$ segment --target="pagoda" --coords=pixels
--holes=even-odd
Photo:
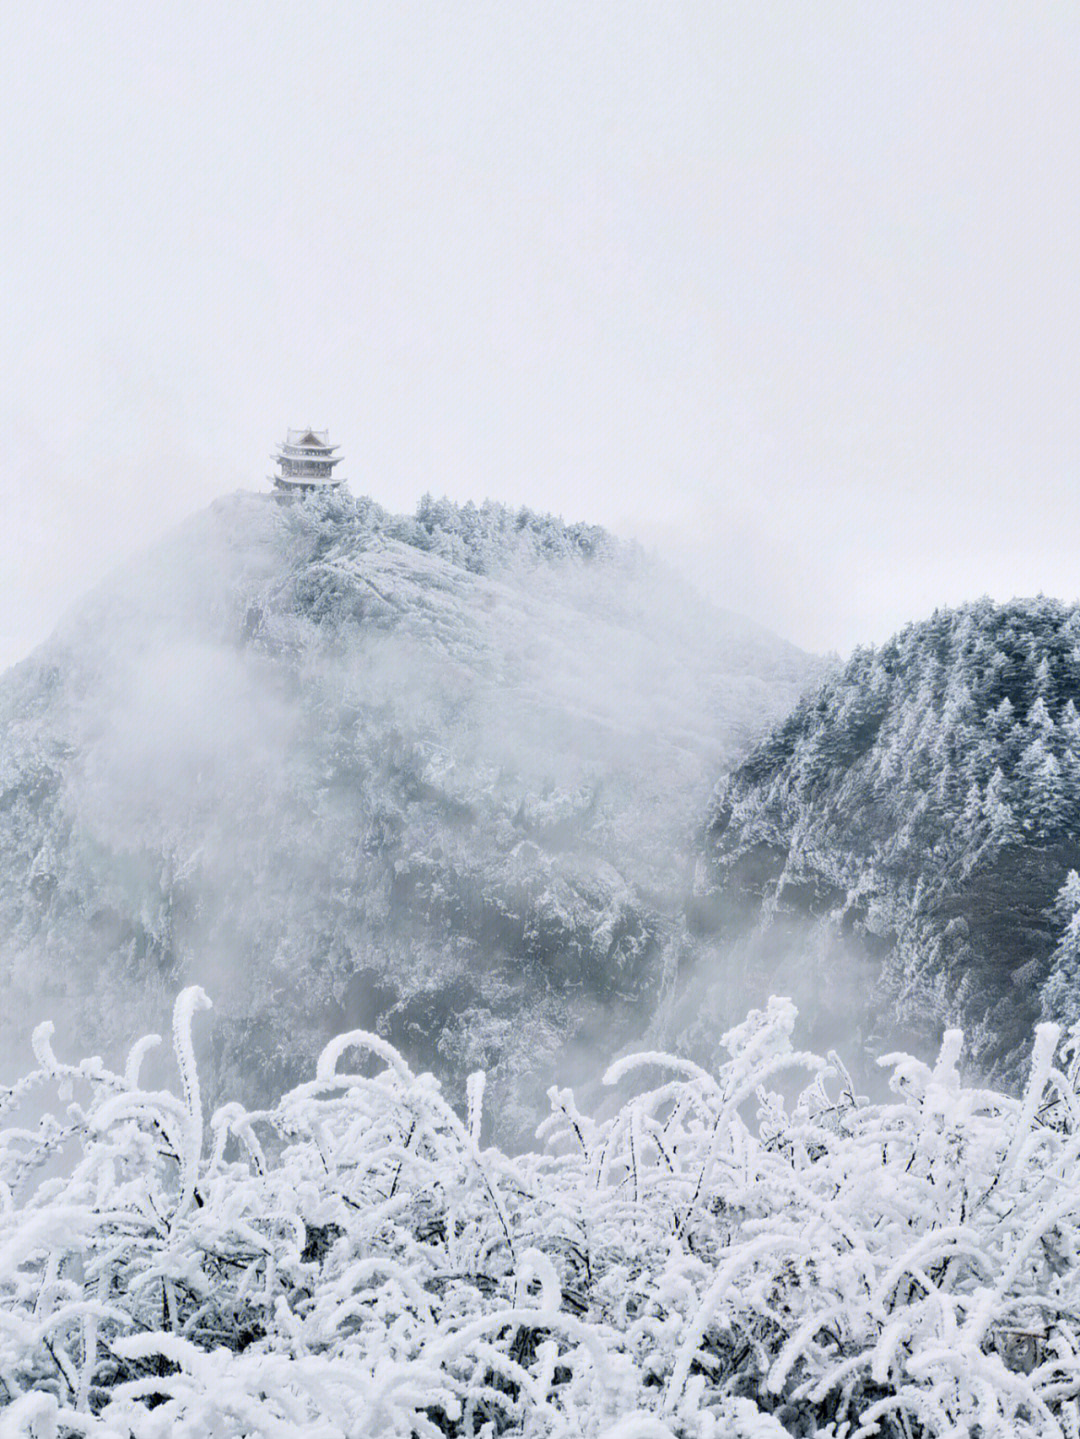
[[[284,442],[272,457],[281,472],[269,477],[279,492],[284,494],[303,495],[317,490],[326,491],[338,488],[345,481],[333,477],[333,467],[340,463],[341,457],[333,454],[338,447],[328,443],[328,430],[318,431],[310,429],[289,429]]]

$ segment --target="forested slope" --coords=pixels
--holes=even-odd
[[[720,943],[727,983],[760,971],[760,984],[803,995],[823,1032],[845,1022],[868,1039],[904,1031],[932,1044],[944,1024],[963,1024],[978,1068],[1007,1079],[1017,1075],[1033,1022],[1045,1013],[1071,1023],[1077,1017],[1076,960],[1080,939],[1080,746],[1080,610],[1041,598],[1001,605],[985,600],[911,626],[879,649],[857,652],[843,669],[821,683],[720,787],[713,803],[694,913],[697,929]]]

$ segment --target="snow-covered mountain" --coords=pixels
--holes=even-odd
[[[216,1001],[209,1075],[215,1092],[254,1097],[304,1072],[329,1035],[344,1027],[369,1027],[452,1079],[486,1067],[511,1134],[582,1050],[612,1049],[639,1031],[683,955],[691,837],[716,778],[792,705],[817,662],[743,620],[715,611],[660,566],[597,529],[504,509],[423,502],[415,519],[392,518],[371,502],[340,497],[283,507],[267,497],[240,494],[215,505],[92,594],[48,644],[0,680],[0,966],[5,1050],[21,1055],[29,1025],[48,1014],[80,1030],[79,1041],[110,1048],[118,1036],[162,1023],[181,984],[203,982]]]
[[[919,1042],[932,1049],[945,1025],[962,1025],[978,1070],[1011,1083],[1022,1071],[1034,1023],[1043,1017],[1075,1024],[1080,1010],[1080,608],[1041,598],[1000,605],[984,600],[909,627],[879,650],[858,652],[799,706],[721,786],[714,800],[694,911],[695,926],[713,946],[683,998],[682,1023],[708,1029],[769,991],[795,994],[825,1043],[860,1029],[868,1044]]]

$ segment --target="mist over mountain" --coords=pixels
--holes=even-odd
[[[826,678],[719,787],[712,805],[693,910],[694,926],[713,951],[683,1000],[686,1022],[707,1029],[725,1010],[772,991],[800,998],[820,1041],[852,1033],[871,1046],[898,1042],[934,1047],[944,1026],[962,1025],[976,1071],[1007,1083],[1018,1077],[1036,1020],[1077,1021],[1080,939],[1080,609],[1040,597],[1001,605],[984,600],[910,626],[879,649],[856,652],[843,669]]]
[[[46,1016],[108,1051],[120,1036],[163,1024],[180,985],[202,982],[216,1003],[206,1071],[213,1094],[258,1096],[303,1074],[331,1033],[358,1026],[382,1032],[408,1055],[456,1082],[476,1068],[487,1068],[507,1134],[527,1124],[557,1067],[564,1078],[579,1054],[611,1051],[643,1029],[684,962],[692,838],[716,780],[790,705],[821,665],[770,634],[706,604],[669,571],[600,530],[489,504],[479,508],[425,500],[414,518],[391,517],[370,501],[323,497],[292,505],[243,494],[221,501],[116,575],[71,613],[52,640],[0,681],[0,972],[4,1050],[22,1056],[30,1026]]]
[[[410,520],[338,495],[289,504],[243,494],[219,503],[91,595],[47,646],[0,680],[0,1038],[0,1257],[6,1433],[347,1433],[458,1435],[568,1433],[738,1439],[843,1433],[1057,1435],[1076,1431],[1080,1110],[1080,610],[1044,599],[942,612],[835,671],[698,599],[676,575],[597,529],[497,507],[425,502]],[[863,1096],[859,1044],[893,1051],[878,1101]],[[138,1026],[163,1030],[172,1008],[173,1072],[152,1034],[126,1049]]]

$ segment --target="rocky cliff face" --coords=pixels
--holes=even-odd
[[[671,575],[598,530],[499,508],[423,503],[415,519],[393,518],[369,502],[337,497],[283,507],[259,496],[224,500],[93,594],[42,649],[0,681],[0,973],[5,991],[3,1046],[21,1052],[29,1025],[52,1014],[98,1047],[164,1020],[178,986],[196,979],[214,995],[213,1086],[251,1097],[295,1077],[337,1028],[377,1028],[416,1060],[453,1078],[486,1066],[510,1134],[524,1126],[552,1076],[596,1044],[609,1051],[641,1028],[684,955],[691,836],[716,777],[790,706],[815,667],[806,656],[745,622],[712,610]]]
[[[862,652],[810,694],[719,788],[712,804],[692,919],[712,957],[698,966],[694,1013],[716,1016],[724,995],[770,988],[798,996],[822,1040],[849,1026],[876,1044],[900,1037],[933,1042],[944,1025],[963,1025],[977,1069],[1009,1081],[1017,1075],[1033,1022],[1045,1015],[1075,1022],[1080,925],[1080,835],[1080,610],[1042,598],[999,606],[985,600],[910,627],[879,650]]]

